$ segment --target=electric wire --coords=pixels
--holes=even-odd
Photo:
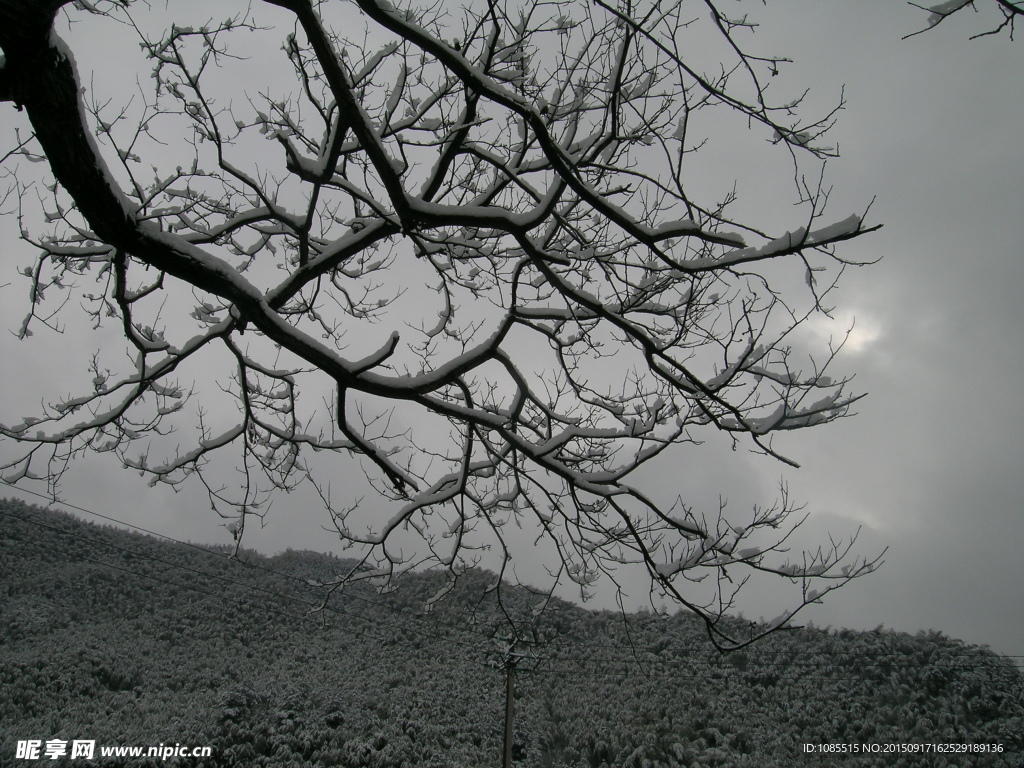
[[[204,571],[157,557],[137,550],[133,550],[108,542],[63,530],[53,526],[16,515],[4,510],[0,510],[0,515],[17,519],[28,524],[53,531],[61,535],[109,548],[130,555],[201,576],[207,579],[214,579],[228,584],[263,593],[269,596],[306,605],[314,612],[322,608],[317,602],[307,600],[295,595],[288,595],[256,585],[248,584],[217,574]],[[395,629],[405,630],[409,628],[401,625],[346,611],[337,605],[322,605],[323,610]],[[145,578],[150,578],[183,588],[193,589],[186,585],[165,580],[154,576],[75,553],[77,557]],[[423,633],[438,641],[451,643],[465,647],[476,648],[476,645],[431,633]],[[215,597],[217,596],[195,588],[197,592]],[[270,572],[283,576],[287,575],[270,569]],[[291,614],[285,614],[292,618],[300,618]]]
[[[195,586],[173,581],[101,560],[76,552],[72,553],[65,550],[65,554],[73,554],[76,558],[143,579],[194,592],[217,601],[234,603],[243,607],[277,615],[295,621],[307,623],[316,628],[333,629],[377,642],[402,642],[323,620],[315,620],[309,615],[297,614],[268,605],[264,602],[248,601],[220,593],[210,592]],[[8,538],[22,544],[44,551],[50,550],[47,546],[4,533]],[[489,666],[485,663],[463,656],[462,660],[477,666]],[[249,589],[258,589],[238,582],[230,582]],[[283,596],[290,600],[303,602],[294,596]],[[358,619],[363,617],[339,611],[342,615],[353,616]],[[197,571],[193,571],[208,578],[213,575]],[[445,638],[430,636],[434,640],[445,642]],[[269,592],[264,589],[258,590],[262,592]]]
[[[693,677],[705,669],[727,671],[735,665],[723,661],[721,656],[702,658],[640,658],[642,654],[658,654],[657,650],[610,644],[590,645],[578,643],[554,644],[546,647],[546,653],[527,655],[534,663],[531,673],[565,674],[567,669],[551,668],[552,664],[574,664],[573,674],[617,678],[637,669],[646,674],[651,670],[673,670],[677,676],[683,667],[691,668]],[[819,675],[813,657],[848,656],[850,651],[815,649],[790,651],[803,657],[798,661],[749,658],[757,654],[745,651],[753,676],[783,681],[814,678],[835,681],[864,682],[864,676],[838,677],[834,675]],[[299,602],[312,608],[318,608],[316,603],[308,602],[294,595],[288,595],[189,567],[148,554],[70,532],[0,510],[1,514],[75,538],[208,578],[213,578],[246,589],[254,590],[279,599]],[[120,525],[126,526],[221,559],[225,559],[309,586],[304,579],[261,565],[231,558],[201,546],[175,539],[66,502],[59,503]],[[111,568],[193,591],[215,599],[228,599],[248,607],[256,607],[296,620],[313,621],[309,615],[300,616],[254,603],[248,603],[95,559],[74,552],[77,557]],[[1002,655],[979,659],[978,654],[966,649],[943,655],[941,661],[962,658],[985,671],[981,664],[991,665],[993,659],[1018,659],[1024,656]],[[392,629],[409,630],[405,626],[345,610],[335,605],[327,604],[323,610]],[[898,659],[905,654],[898,650],[870,654],[873,665],[862,671],[884,667],[887,672],[893,672],[899,664],[878,661],[887,658]],[[425,631],[419,626],[417,631],[435,641],[455,644],[486,653],[486,646],[467,642]],[[432,618],[401,608],[347,593],[346,597],[361,600],[375,607],[403,613],[417,619]],[[567,655],[564,651],[572,649],[588,652],[597,647],[622,652],[622,656]],[[708,655],[702,649],[661,647],[659,652],[684,656]],[[337,628],[381,643],[389,639],[333,624]],[[445,622],[435,622],[440,625],[477,635],[488,640],[494,639],[478,632]],[[770,670],[777,666],[790,673],[796,667],[807,672],[795,675],[784,675]],[[776,649],[764,649],[761,654],[772,653],[777,656],[787,652]],[[319,626],[331,626],[322,619],[313,623]],[[619,671],[607,671],[608,666],[617,666]],[[411,647],[400,640],[390,639],[398,644]],[[18,489],[30,494],[40,496],[24,489]]]
[[[652,668],[661,667],[660,672],[668,672],[672,678],[705,679],[712,672],[726,673],[713,681],[727,684],[732,680],[745,674],[744,670],[730,669],[731,665],[720,660],[672,660],[672,666],[687,665],[690,674],[684,674],[685,670],[664,670],[667,660],[640,660],[635,658],[601,659],[579,657],[527,656],[536,663],[533,667],[521,670],[533,674],[566,675],[618,679],[628,678],[637,670],[650,679]],[[395,638],[387,638],[324,621],[316,621],[310,616],[296,614],[258,602],[251,602],[204,590],[193,585],[184,584],[87,556],[79,552],[64,549],[64,553],[85,561],[141,578],[192,591],[214,600],[224,601],[278,615],[291,620],[306,622],[314,626],[339,630],[377,642],[390,642],[410,649],[412,645]],[[754,678],[773,678],[775,682],[820,680],[831,682],[849,682],[872,683],[861,675],[839,677],[833,674],[820,674],[821,670],[795,675],[780,675],[769,672],[759,673],[754,662],[751,674]],[[112,547],[123,552],[158,562],[173,567],[182,568],[177,564],[86,537],[74,535],[47,525],[40,526],[86,541]],[[231,580],[224,580],[233,585],[294,601],[298,598]],[[8,534],[8,538],[42,551],[50,551],[50,547]],[[546,669],[542,666],[552,662],[571,663],[574,669]],[[493,665],[462,656],[464,661],[491,669]],[[186,571],[208,578],[215,575],[185,567]],[[27,522],[34,523],[16,515],[0,510],[0,514]],[[597,669],[593,666],[617,666],[617,670]],[[339,610],[340,614],[358,619],[365,618]],[[446,638],[428,634],[435,641],[446,642]],[[475,650],[486,651],[485,646],[476,646]],[[369,618],[370,623],[382,623]]]
[[[235,562],[247,568],[266,572],[308,587],[309,583],[303,578],[277,570],[254,561],[232,557],[192,542],[181,540],[95,511],[78,505],[63,501],[55,501],[63,506],[114,523],[119,526],[130,528],[141,532],[203,553]],[[484,632],[465,625],[446,622],[428,614],[417,612],[371,599],[354,593],[345,593],[345,598],[365,603],[374,607],[411,616],[415,619],[432,623],[450,630],[477,635],[490,641],[492,637]],[[56,500],[42,494],[17,487],[18,491],[38,497],[52,503]],[[332,585],[324,584],[325,588]]]

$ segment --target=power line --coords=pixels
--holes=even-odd
[[[538,662],[534,667],[523,670],[535,674],[546,674],[614,678],[628,677],[638,668],[645,676],[652,677],[652,671],[678,679],[682,677],[692,679],[705,678],[716,669],[729,674],[714,681],[726,681],[743,676],[766,677],[774,679],[776,683],[794,680],[818,680],[832,682],[872,683],[862,676],[837,676],[810,669],[797,675],[785,675],[761,670],[758,662],[750,662],[753,670],[743,670],[720,658],[716,660],[651,659],[595,657],[574,657],[529,654],[528,658]],[[410,644],[395,638],[386,638],[324,621],[316,622],[308,615],[299,615],[257,602],[250,602],[219,593],[210,592],[189,584],[183,584],[68,550],[63,552],[82,560],[145,579],[192,591],[215,600],[229,601],[247,608],[254,608],[293,620],[308,622],[316,626],[339,630],[377,642],[389,641],[407,648],[413,648]],[[207,578],[213,578],[233,585],[290,601],[297,601],[310,606],[315,605],[299,598],[184,566],[141,552],[66,531],[0,509],[0,514],[83,541],[107,547]],[[330,612],[384,626],[402,629],[407,628],[351,613],[332,606]],[[487,648],[424,632],[434,641],[451,642],[483,652]],[[45,545],[8,534],[9,538],[43,551],[50,551]],[[573,669],[541,668],[552,663],[571,664]],[[463,656],[471,664],[488,668],[492,665]],[[594,669],[595,666],[619,666],[618,670]],[[681,674],[684,670],[670,668],[686,666],[691,674]],[[631,649],[621,647],[624,652]]]
[[[305,622],[319,628],[338,630],[353,635],[381,643],[387,641],[402,645],[408,645],[400,641],[360,631],[351,627],[332,623],[326,620],[317,621],[308,615],[300,615],[267,605],[265,602],[251,602],[220,593],[209,592],[193,585],[180,583],[97,559],[75,552],[74,556],[82,560],[148,580],[191,591],[218,601],[226,601],[249,608],[281,616],[294,621]],[[47,547],[32,541],[19,538],[8,533],[8,537],[18,542],[41,550],[48,551]],[[463,660],[470,664],[490,668],[487,664],[463,655]],[[335,611],[343,615],[365,618],[339,611]],[[238,582],[230,582],[247,588],[254,589]],[[431,636],[436,640],[445,641],[443,637]],[[198,572],[206,577],[212,575]],[[293,601],[297,598],[286,596]]]
[[[314,610],[323,610],[395,629],[408,629],[401,625],[354,613],[329,604],[321,607],[318,603],[308,601],[295,595],[289,595],[262,587],[241,582],[222,575],[211,573],[160,558],[150,554],[122,547],[112,543],[70,532],[41,522],[28,519],[1,509],[0,514],[79,540],[107,547],[130,555],[201,576],[206,579],[212,579],[288,601],[301,603]],[[217,598],[215,594],[187,585],[173,582],[136,570],[119,566],[78,553],[74,553],[76,557],[121,571],[182,588],[191,589],[202,594]],[[433,639],[475,649],[476,645],[426,632],[424,634]],[[277,609],[276,612],[291,618],[309,619],[309,616],[300,617]],[[353,631],[354,633],[380,640],[385,639]],[[269,569],[263,569],[281,576],[288,575]],[[17,538],[22,543],[35,544]]]
[[[718,658],[640,658],[646,649],[608,645],[603,648],[630,653],[630,657],[568,655],[563,652],[574,648],[592,650],[575,643],[568,646],[555,646],[546,654],[520,653],[521,661],[535,661],[530,673],[543,675],[619,679],[634,678],[637,670],[647,678],[667,678],[678,684],[686,680],[723,687],[804,683],[871,685],[876,682],[864,676],[876,669],[890,674],[903,665],[876,660],[899,654],[896,650],[877,656],[873,665],[865,668],[857,662],[859,675],[824,674],[808,657],[767,661],[745,660],[753,668],[748,669]],[[411,644],[399,638],[388,638],[329,622],[323,614],[328,612],[392,629],[407,630],[406,626],[351,612],[325,601],[319,605],[294,594],[288,594],[199,569],[177,562],[25,517],[0,508],[1,515],[73,540],[107,548],[152,563],[261,594],[262,601],[250,601],[184,584],[133,568],[121,566],[64,547],[64,552],[75,558],[140,578],[191,591],[217,601],[226,601],[286,618],[290,621],[308,622],[380,643],[389,641],[410,650]],[[510,765],[513,733],[515,663],[509,660],[515,657],[510,648],[505,660],[506,697],[504,761]],[[314,622],[309,614],[300,615],[268,605],[267,597],[299,603],[321,614],[321,622]],[[482,645],[419,630],[421,634],[437,642],[451,643],[480,652],[487,651]],[[9,539],[39,550],[52,551],[53,543],[48,546],[4,532]],[[252,564],[259,570],[311,586],[310,582],[274,569]],[[983,660],[976,655],[969,660],[975,667],[974,672],[995,672],[991,664],[981,667]],[[461,653],[462,662],[472,666],[489,668],[494,666]],[[223,563],[223,556],[202,547],[189,545],[205,554],[214,555]],[[89,513],[123,525],[123,521],[82,509]],[[366,600],[370,605],[391,610],[396,607]],[[768,655],[785,656],[787,652],[774,649]],[[830,654],[818,654],[818,660],[826,660]],[[693,649],[681,649],[685,655],[694,653]],[[671,649],[663,646],[657,649],[663,653]],[[179,544],[186,543],[162,536]],[[962,672],[962,664],[953,668]]]
[[[384,638],[325,621],[316,622],[308,615],[299,615],[267,605],[266,601],[252,602],[201,589],[193,585],[180,583],[65,549],[65,554],[140,578],[192,591],[217,601],[226,601],[283,617],[293,621],[307,622],[328,629],[333,629],[379,642]],[[85,542],[106,546],[118,551],[207,578],[211,577],[235,586],[260,592],[270,596],[299,601],[306,605],[314,605],[295,597],[206,572],[147,554],[60,529],[50,525],[22,517],[0,509],[0,514]],[[561,659],[553,657],[540,657],[540,663],[571,662],[578,666],[572,670],[526,670],[535,674],[540,673],[563,675],[567,672],[576,678],[584,677],[626,680],[635,676],[634,670],[638,664],[643,667],[645,663],[623,659],[620,671],[611,671],[577,668],[581,665],[594,663],[594,659]],[[686,680],[699,681],[728,688],[735,684],[749,686],[757,683],[744,678],[744,670],[734,669],[733,674],[707,679],[712,670],[710,666],[701,675],[699,670],[691,669],[689,674],[663,667],[654,674],[644,673],[646,678],[669,677],[675,681]],[[822,681],[834,684],[855,683],[870,685],[873,681],[861,677],[807,674],[789,676],[766,674],[758,674],[759,670],[755,669],[749,672],[757,677],[769,677],[773,686],[790,682],[811,682]],[[513,672],[510,666],[506,672],[506,695],[505,758],[509,757],[512,743]],[[19,537],[5,531],[8,538],[41,551],[52,551],[53,547]],[[490,665],[463,655],[461,661],[469,665],[492,670]],[[723,671],[732,666],[726,662],[718,665]],[[447,641],[452,639],[430,635],[436,640]],[[408,644],[395,639],[396,644],[410,648]],[[336,609],[337,613],[348,616],[355,615]],[[683,660],[673,660],[677,664],[691,663]],[[526,653],[524,661],[532,657]]]
[[[77,552],[73,555],[80,560],[90,562],[137,577],[192,591],[217,600],[226,600],[245,606],[284,616],[290,619],[300,621],[312,621],[309,616],[297,615],[260,603],[251,603],[223,594],[208,592],[193,585],[183,584],[165,579],[155,575],[142,573],[138,571],[94,558]],[[8,532],[4,533],[8,538],[21,544],[45,551],[51,551],[49,547],[33,541],[20,538]]]
[[[234,561],[248,568],[258,570],[290,580],[307,587],[311,585],[304,579],[249,560],[228,557],[224,554],[190,542],[181,540],[65,501],[57,501],[45,495],[25,489],[17,488],[21,492],[35,496],[51,503],[55,502],[74,510],[174,543],[220,558]],[[490,641],[490,636],[478,630],[466,626],[442,621],[436,617],[370,599],[356,594],[346,593],[346,598],[366,603],[377,608],[407,615],[419,621],[425,621],[451,630],[476,635]]]
[[[588,670],[576,670],[577,674],[620,676],[629,668],[663,668],[703,665],[708,668],[735,669],[742,672],[735,664],[721,661],[722,657],[696,658],[697,654],[705,655],[704,649],[664,647],[646,648],[609,644],[555,643],[547,653],[532,656],[539,664],[566,663],[592,668]],[[316,610],[323,610],[392,629],[407,630],[405,626],[345,610],[329,603],[322,606],[288,595],[195,569],[141,552],[69,532],[7,512],[0,513],[68,536],[104,546],[172,567],[286,600],[300,602]],[[776,676],[770,669],[777,666],[789,672],[795,667],[810,671],[817,670],[812,659],[852,655],[851,651],[822,649],[804,650],[759,649],[744,652],[750,665],[757,668],[752,673],[769,668],[765,675]],[[58,502],[65,506],[196,550],[221,559],[230,559],[245,566],[297,582],[307,587],[311,585],[304,579],[249,561],[238,560],[189,542],[182,541],[67,502]],[[408,615],[419,621],[427,621],[489,640],[494,639],[475,630],[445,622],[395,606],[348,593],[346,597],[364,602],[374,607]],[[862,664],[866,655],[875,666],[898,667],[895,663],[878,661],[887,658],[899,659],[906,654],[897,650],[870,653],[854,653],[856,663]],[[940,660],[967,659],[977,669],[991,668],[991,660],[965,649],[943,654]],[[485,646],[431,633],[420,628],[420,633],[436,641],[450,643],[486,653]],[[781,655],[786,653],[800,654],[800,661],[749,658],[760,655]],[[82,556],[85,559],[145,578],[156,577]],[[622,673],[593,671],[593,666],[618,665],[624,669]],[[590,653],[596,648],[622,652],[623,656],[595,656]],[[584,657],[559,653],[571,649],[577,649],[588,654]],[[175,586],[193,590],[212,597],[219,597],[188,586],[164,581]],[[349,629],[354,634],[380,641],[386,639]],[[657,658],[660,652],[689,658]],[[1014,659],[1024,658],[1018,655],[998,655],[993,658]],[[49,498],[28,490],[18,489],[41,498]],[[277,611],[290,618],[309,619]],[[645,654],[653,654],[656,658],[639,658]],[[821,679],[838,680],[833,676],[822,676]],[[842,679],[857,681],[863,678],[851,677]],[[391,640],[401,645],[408,645],[397,640]],[[810,675],[800,674],[802,680]],[[549,670],[557,674],[563,670]]]

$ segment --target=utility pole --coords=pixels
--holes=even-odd
[[[514,657],[510,653],[505,663],[506,675],[506,699],[505,722],[502,768],[511,768],[512,758],[513,730],[514,709],[515,669]]]
[[[514,637],[508,638],[502,638],[505,644],[502,650],[502,665],[506,674],[506,700],[502,768],[512,768],[512,756],[514,721],[515,669],[517,663],[524,655],[515,651],[518,638]]]

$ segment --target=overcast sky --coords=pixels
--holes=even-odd
[[[837,297],[837,326],[815,326],[824,336],[856,318],[856,328],[841,365],[870,396],[857,405],[857,417],[785,438],[785,449],[803,468],[791,471],[774,461],[714,446],[684,449],[671,476],[699,496],[727,495],[733,507],[771,498],[781,478],[807,507],[806,543],[861,529],[860,550],[869,555],[888,547],[885,566],[807,613],[816,624],[870,629],[880,624],[909,632],[931,628],[1009,654],[1024,654],[1024,332],[1024,255],[1021,244],[1024,231],[1024,79],[1021,75],[1024,50],[1004,35],[969,41],[995,17],[967,12],[924,35],[900,40],[925,24],[926,14],[892,0],[853,3],[791,0],[767,6],[749,4],[762,22],[756,49],[795,59],[783,73],[792,85],[807,85],[822,106],[834,101],[844,83],[847,105],[832,136],[843,156],[828,166],[834,192],[830,207],[838,220],[876,199],[869,223],[884,223],[883,230],[852,243],[845,256],[882,259],[880,264],[848,274]],[[134,475],[94,458],[74,466],[63,489],[66,500],[178,538],[225,543],[230,539],[199,493],[146,490]],[[282,500],[262,531],[247,531],[247,544],[271,552],[287,548],[340,549],[320,527],[324,513]],[[19,367],[5,367],[0,401],[9,403],[24,395],[22,370],[31,365],[37,376],[55,375],[53,349],[4,334],[0,350]],[[16,329],[25,308],[23,284],[13,275],[0,281],[0,303],[7,326]],[[752,590],[742,609],[751,617],[777,615],[772,595]],[[739,194],[758,194],[755,171],[738,169]],[[0,224],[6,248],[12,236],[11,221]],[[13,106],[5,103],[3,121],[12,119]]]

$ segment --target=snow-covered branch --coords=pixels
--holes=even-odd
[[[798,608],[869,569],[840,545],[795,563],[784,557],[789,500],[738,525],[717,510],[704,514],[639,483],[638,470],[715,429],[785,462],[771,435],[841,419],[858,398],[847,377],[825,375],[837,351],[793,350],[794,331],[822,311],[842,272],[858,262],[841,254],[844,244],[878,228],[861,214],[833,218],[823,184],[809,189],[802,169],[835,154],[821,142],[837,112],[798,118],[799,101],[775,105],[763,85],[786,59],[747,54],[733,33],[753,26],[689,1],[658,5],[487,3],[457,11],[400,9],[382,0],[357,0],[356,6],[274,0],[270,28],[243,14],[217,23],[180,18],[166,30],[146,8],[114,6],[89,18],[149,57],[153,86],[130,99],[75,59],[74,21],[89,10],[69,7],[58,16],[0,0],[0,98],[22,106],[36,138],[3,161],[19,175],[22,238],[40,254],[23,273],[32,297],[20,336],[56,328],[79,307],[95,331],[114,321],[129,355],[105,348],[91,360],[85,394],[54,396],[39,415],[0,429],[19,451],[4,466],[8,480],[57,482],[72,454],[106,451],[156,483],[200,482],[240,539],[246,517],[278,494],[308,483],[323,501],[343,541],[359,550],[374,578],[435,562],[455,577],[471,562],[495,552],[507,576],[523,547],[519,527],[554,558],[548,591],[567,580],[584,595],[623,566],[647,569],[653,587],[703,615],[716,644],[736,646],[717,620],[734,602],[730,569],[794,582]],[[752,133],[797,169],[778,184],[798,204],[791,222],[733,216],[734,192],[716,192],[688,161],[719,133],[737,141]],[[687,34],[715,38],[725,59],[713,63],[688,60]],[[724,114],[735,118],[736,133],[722,132]]]

